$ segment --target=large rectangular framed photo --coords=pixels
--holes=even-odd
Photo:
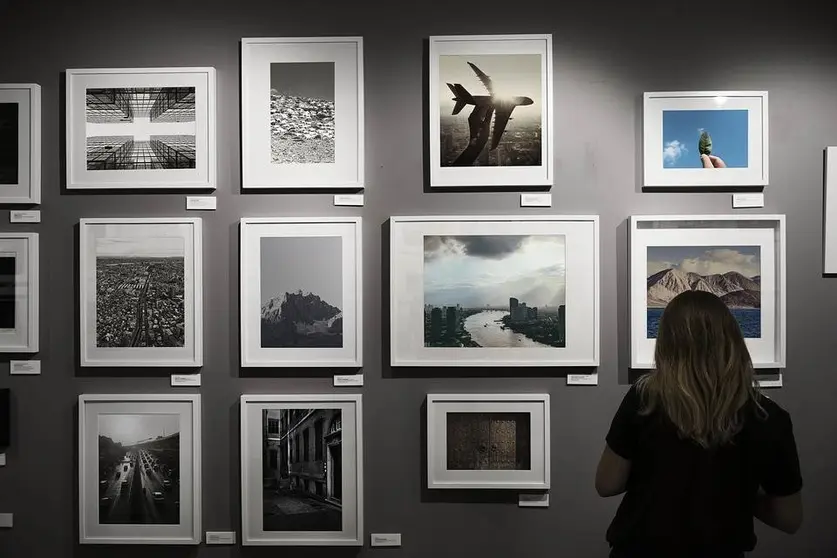
[[[242,395],[241,401],[242,545],[337,546],[362,546],[364,542],[363,517],[363,478],[362,395],[315,394],[311,395]]]
[[[391,312],[391,366],[599,366],[599,216],[525,216],[436,216],[392,217],[390,221]]]
[[[243,189],[294,188],[364,188],[364,98],[363,43],[362,37],[284,37],[280,38],[245,38],[241,40],[242,77],[241,82],[242,117],[242,185]]]
[[[427,394],[427,486],[431,489],[505,489],[546,490],[550,488],[550,399],[548,394]]]
[[[200,394],[180,395],[174,394],[136,395],[81,394],[79,401],[79,543],[84,544],[126,544],[195,545],[201,542],[201,418]]]
[[[246,367],[302,367],[325,366],[358,368],[362,366],[362,234],[360,217],[241,218],[241,366]]]
[[[202,305],[202,222],[200,218],[97,218],[80,220],[80,365],[92,367],[112,366],[135,367],[198,367],[202,365],[203,349]]]
[[[41,87],[37,84],[0,84],[0,204],[39,204],[41,195]]]
[[[0,353],[37,353],[39,348],[39,233],[17,233],[5,232],[0,234]]]
[[[216,87],[215,69],[210,67],[180,68],[94,69],[67,69],[66,116],[66,185],[68,189],[166,189],[175,190],[214,189],[216,185]]]
[[[554,149],[553,132],[552,34],[526,35],[432,36],[429,40],[429,166],[431,187],[552,186]]]
[[[769,177],[769,158],[768,93],[764,91],[692,91],[688,92],[644,92],[643,115],[643,139],[644,185],[648,187],[704,187],[767,186]]]
[[[785,219],[784,215],[663,215],[659,216],[631,216],[630,223],[631,362],[633,368],[648,369],[653,367],[654,349],[660,318],[668,302],[685,290],[706,290],[719,296],[727,305],[739,324],[756,369],[784,369],[786,354]]]

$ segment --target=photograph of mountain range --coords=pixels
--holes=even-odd
[[[260,241],[261,348],[343,348],[342,277],[342,237],[264,237]]]
[[[647,251],[647,339],[656,338],[660,319],[668,302],[682,292],[690,290],[701,290],[710,292],[720,297],[727,305],[738,322],[744,338],[761,338],[761,266],[759,246],[648,246]]]

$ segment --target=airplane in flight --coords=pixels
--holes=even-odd
[[[470,134],[470,142],[473,143],[481,140],[481,136],[487,137],[487,127],[494,116],[494,127],[489,150],[496,149],[513,111],[515,107],[533,105],[533,100],[529,97],[524,96],[506,97],[499,97],[495,95],[492,79],[471,62],[467,62],[482,83],[489,95],[473,95],[458,83],[446,83],[454,95],[455,105],[451,114],[457,116],[466,105],[475,105],[469,118]]]

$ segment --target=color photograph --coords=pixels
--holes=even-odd
[[[270,63],[270,122],[272,163],[277,164],[295,163],[302,164],[335,162],[335,62],[310,62],[288,63]]]
[[[152,88],[126,88],[86,89],[86,168],[91,171],[114,170],[196,169],[196,112],[194,87],[156,87]]]
[[[542,160],[541,149],[543,108],[541,54],[495,54],[491,55],[442,55],[438,58],[440,118],[440,163],[442,167],[481,166],[541,166]]]
[[[262,410],[263,454],[263,531],[341,531],[343,527],[342,411],[338,409],[322,408],[305,409],[290,408]]]
[[[446,412],[447,468],[451,470],[531,470],[531,465],[531,413],[473,412]]]
[[[260,245],[261,348],[343,348],[343,315],[342,238],[338,236],[306,237],[261,237]]]
[[[469,235],[465,236],[424,236],[424,347],[512,347],[523,348],[564,347],[566,342],[565,317],[566,260],[564,235]]]
[[[682,292],[693,290],[708,291],[720,297],[735,317],[745,338],[761,338],[761,263],[759,246],[648,246],[647,251],[647,339],[656,338],[660,319],[669,301]]]
[[[13,256],[0,256],[0,329],[14,329],[16,322],[16,258]]]
[[[179,504],[180,496],[180,416],[176,414],[103,414],[98,417],[99,495],[99,523],[104,524],[180,524]]]
[[[0,102],[0,184],[19,184],[19,129],[19,103],[6,103]]]
[[[745,109],[722,109],[718,110],[663,110],[662,118],[663,124],[663,165],[664,169],[721,168],[747,168],[749,147],[748,126],[749,111]]]

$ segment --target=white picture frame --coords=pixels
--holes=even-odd
[[[242,190],[301,188],[311,189],[336,188],[361,189],[365,187],[363,38],[346,37],[241,38],[242,172]],[[298,110],[300,98],[307,98],[306,105],[315,105],[315,110]],[[283,110],[290,115],[283,124]],[[311,118],[305,120],[302,116],[311,113]]]
[[[0,159],[0,204],[41,204],[41,141],[42,131],[41,108],[41,86],[37,84],[16,84],[0,84],[0,146],[4,146],[7,139],[16,145],[17,161]],[[15,120],[14,124],[3,125],[4,114],[8,109],[10,121]],[[5,147],[0,147],[5,155],[11,151]]]
[[[284,394],[280,395],[241,395],[241,472],[242,542],[243,546],[360,546],[364,545],[362,394]],[[274,508],[275,502],[265,504],[265,467],[269,469],[275,483],[270,485],[278,491],[288,490],[290,499],[303,503],[310,499],[318,501],[320,510],[308,517],[308,522],[293,524],[293,519],[274,519],[265,510]],[[304,470],[313,471],[307,478],[308,486],[297,484],[303,482],[300,472]],[[301,527],[313,523],[319,528],[293,530],[281,528]],[[339,483],[334,478],[337,461],[341,463]],[[275,423],[271,429],[269,412],[276,413]],[[321,424],[322,439],[317,438],[317,421]],[[277,472],[272,466],[271,455],[275,452]],[[310,444],[299,448],[302,437]],[[270,436],[274,429],[277,436],[271,441]],[[302,491],[293,493],[291,486]],[[341,456],[335,460],[335,451]]]
[[[479,35],[433,36],[429,37],[429,164],[430,186],[439,188],[532,186],[549,187],[553,185],[554,157],[554,128],[552,34],[521,34],[517,35]],[[492,96],[515,97],[511,109],[498,111],[494,105],[493,115],[482,109],[484,97],[489,100]],[[509,116],[517,121],[503,127],[495,142],[493,135],[499,113],[501,122],[509,122]],[[496,149],[509,146],[509,132],[525,135],[514,140],[519,149]],[[530,84],[520,84],[521,90],[508,82],[512,79],[522,80],[526,68]],[[475,143],[468,141],[473,137],[468,118],[473,113],[477,127]],[[479,152],[472,148],[480,143],[484,144]],[[460,85],[465,91],[454,92]],[[520,128],[531,120],[533,125]],[[441,133],[450,129],[443,140]],[[505,157],[507,164],[498,164]],[[540,108],[539,117],[534,111]],[[485,162],[476,164],[483,157]],[[466,64],[475,63],[471,68]]]
[[[213,67],[68,69],[66,75],[66,189],[119,190],[211,190],[216,188],[217,176],[216,133],[216,73]]]
[[[79,467],[79,543],[103,545],[198,545],[202,538],[201,396],[197,394],[81,394],[78,401]],[[140,432],[161,433],[143,440],[135,439]],[[115,466],[102,457],[117,458],[121,452],[124,456]],[[104,432],[110,443],[101,447],[98,438]],[[141,499],[134,499],[135,491]]]
[[[645,92],[643,98],[643,174],[645,187],[690,187],[695,188],[751,187],[766,186],[769,182],[769,127],[767,91],[679,91],[675,92]],[[711,172],[703,167],[699,141],[704,128],[712,140],[712,127],[720,131],[709,144],[716,148],[709,155],[721,157],[725,168],[718,167],[717,159],[713,159]]]
[[[550,394],[525,394],[427,394],[427,488],[432,489],[497,489],[548,490],[550,486],[551,457],[550,418]],[[474,426],[475,419],[481,427],[480,431],[508,435],[513,423],[515,427],[515,442],[486,455],[480,448],[463,448],[457,443],[478,439],[469,428]],[[457,432],[463,432],[464,440],[457,440]],[[529,415],[519,423],[520,415]],[[452,424],[450,414],[456,415]],[[500,461],[492,468],[492,461]],[[467,417],[476,414],[480,417]]]
[[[290,217],[242,218],[240,222],[241,238],[240,274],[241,334],[241,367],[340,367],[361,368],[363,359],[362,217],[341,217]],[[302,333],[290,326],[296,322],[286,320],[287,306],[311,318],[311,329]],[[266,316],[277,316],[277,322],[266,322]],[[269,263],[271,271],[264,269]]]
[[[395,216],[390,218],[390,322],[391,365],[405,367],[471,366],[488,367],[597,367],[600,354],[599,218],[595,215],[499,215],[495,216]],[[472,237],[498,247],[505,259],[476,256],[469,260],[462,256],[462,276],[448,281],[442,265],[426,272],[425,259],[434,258],[442,238],[461,254],[466,254],[460,237]],[[438,309],[448,321],[448,307],[452,308],[451,331],[455,331],[455,339],[446,333],[447,327],[436,323],[443,319],[433,314]],[[495,283],[480,283],[481,269],[497,278]],[[533,291],[532,299],[518,298],[517,288],[523,293]],[[505,320],[534,322],[529,324],[507,324]],[[512,317],[512,304],[520,313],[519,317]],[[541,328],[541,333],[532,334],[531,327]],[[527,255],[529,250],[539,250],[536,256]],[[527,242],[543,243],[527,247]],[[561,304],[561,298],[573,302]]]
[[[86,218],[79,221],[80,249],[80,365],[84,367],[199,367],[203,365],[202,222],[200,218],[175,217],[171,218]],[[147,290],[135,289],[140,283],[149,286],[148,266],[154,263],[162,278],[152,305]],[[113,286],[103,285],[101,295],[108,300],[99,300],[98,280],[111,270]],[[120,308],[103,314],[103,321],[98,320],[98,301],[107,309],[118,303]],[[119,259],[133,260],[132,268],[128,268]],[[141,307],[145,319],[138,322]],[[101,269],[97,270],[98,258],[102,258]],[[181,257],[183,262],[182,268],[177,261]]]
[[[824,166],[823,225],[823,274],[837,274],[837,146],[829,146],[824,149]]]
[[[758,335],[748,330],[755,329],[754,312],[749,303],[736,303],[735,308],[745,312],[739,320],[743,331],[756,373],[784,369],[786,364],[786,271],[785,215],[754,214],[750,215],[666,215],[632,216],[629,220],[630,253],[629,260],[631,355],[631,367],[635,369],[653,369],[654,338],[649,336],[649,327],[658,319],[662,306],[656,304],[653,317],[648,310],[649,297],[658,300],[677,293],[676,288],[650,292],[657,285],[671,285],[663,274],[665,269],[702,275],[707,282],[706,275],[735,273],[746,278],[734,276],[727,287],[715,293],[722,298],[730,293],[742,300],[748,288],[739,289],[756,280],[758,295]],[[655,248],[655,257],[667,265],[648,264],[648,247]],[[651,267],[658,270],[652,283]]]
[[[0,320],[0,353],[38,353],[39,346],[39,233],[30,233],[0,232],[0,288],[2,292],[3,311]]]

